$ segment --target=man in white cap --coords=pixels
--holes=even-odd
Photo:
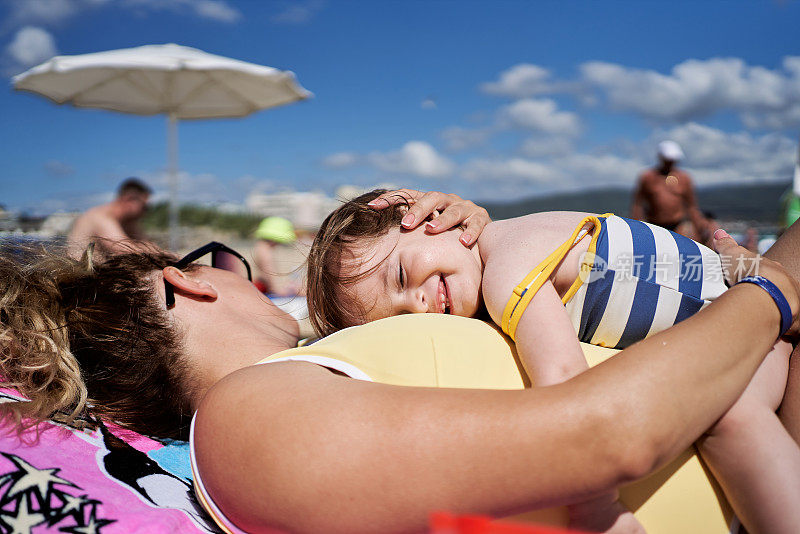
[[[667,140],[658,144],[658,165],[643,172],[639,177],[633,200],[631,214],[633,218],[646,221],[697,239],[702,239],[706,226],[706,221],[698,207],[692,181],[689,175],[676,167],[677,163],[685,157],[681,148],[675,141]],[[693,232],[687,225],[688,221],[694,226]]]

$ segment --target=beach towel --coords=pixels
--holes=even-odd
[[[104,534],[141,532],[153,533],[182,532],[220,532],[196,501],[193,491],[187,442],[178,441],[159,441],[113,425],[102,426],[94,430],[80,430],[54,422],[46,422],[39,425],[38,430],[30,430],[20,439],[14,429],[5,428],[0,440],[0,532],[36,533],[50,530],[62,532]],[[10,390],[1,390],[0,403],[18,397]]]

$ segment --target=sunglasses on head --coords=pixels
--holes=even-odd
[[[211,267],[221,269],[236,273],[252,282],[252,276],[251,269],[248,262],[242,255],[230,248],[218,242],[211,242],[191,252],[176,262],[171,265],[177,268],[182,269],[206,255],[211,253]],[[164,281],[165,287],[166,305],[169,308],[175,305],[174,286],[165,279]]]

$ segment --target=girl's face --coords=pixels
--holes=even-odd
[[[394,228],[375,242],[352,246],[351,251],[352,257],[344,260],[343,265],[346,274],[370,273],[346,288],[366,312],[366,320],[370,321],[405,313],[446,313],[468,317],[476,315],[481,305],[481,283],[483,266],[477,247],[467,248],[458,239],[460,232],[456,229],[433,235],[426,234],[423,226],[410,231]],[[354,273],[348,272],[348,265],[355,269]]]

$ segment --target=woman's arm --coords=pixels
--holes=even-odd
[[[800,344],[794,350],[791,356],[787,384],[783,401],[778,412],[782,422],[792,437],[800,444]],[[795,279],[800,279],[800,234],[800,223],[794,223],[765,254],[766,258],[780,262]]]
[[[197,458],[210,494],[235,523],[254,532],[271,525],[299,532],[421,531],[431,510],[440,509],[497,515],[588,498],[650,473],[687,447],[738,398],[778,334],[779,313],[772,299],[760,288],[747,284],[733,288],[704,310],[676,326],[622,351],[619,355],[565,383],[549,387],[517,391],[493,391],[397,387],[346,379],[311,364],[291,363],[250,367],[232,374],[213,387],[200,406],[195,433]],[[779,275],[774,278],[786,292],[796,316],[798,305],[797,289]]]

